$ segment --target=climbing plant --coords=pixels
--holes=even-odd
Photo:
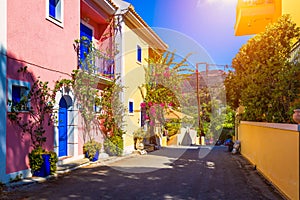
[[[11,105],[11,109],[8,115],[8,117],[12,123],[16,125],[21,129],[23,134],[29,134],[31,139],[31,145],[35,148],[43,146],[47,139],[45,135],[46,127],[53,125],[55,118],[53,114],[54,101],[53,96],[53,91],[49,88],[48,82],[44,82],[38,79],[35,80],[32,74],[28,70],[27,66],[21,67],[18,71],[21,75],[25,77],[33,83],[28,92],[21,97],[19,102],[12,102],[12,99],[7,102]]]

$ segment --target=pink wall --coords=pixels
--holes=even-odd
[[[16,71],[21,66],[27,65],[30,71],[34,72],[35,78],[39,76],[42,81],[49,81],[49,84],[53,86],[56,80],[63,78],[70,78],[60,71],[69,74],[77,67],[77,58],[76,53],[73,48],[73,44],[75,39],[79,38],[80,8],[80,4],[79,0],[70,0],[64,1],[64,21],[63,28],[46,19],[46,1],[40,1],[33,0],[29,1],[9,0],[7,3],[8,14],[7,41],[7,49],[8,57],[7,78],[23,80],[26,78],[20,76]],[[10,173],[29,168],[27,155],[30,150],[30,139],[28,135],[22,135],[18,129],[7,120],[7,140],[6,173]],[[48,128],[47,135],[48,139],[46,145],[48,149],[53,149],[54,139],[53,126]],[[23,63],[19,61],[15,61],[15,59],[23,60],[34,65]],[[55,72],[46,69],[52,69],[61,72]],[[39,65],[40,67],[34,66]]]

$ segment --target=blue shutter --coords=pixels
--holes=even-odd
[[[129,102],[129,113],[133,113],[134,109],[133,106],[133,102]]]
[[[56,18],[56,0],[49,0],[49,16],[54,17],[52,18]]]
[[[137,46],[137,61],[141,62],[142,58],[142,50],[140,46]]]
[[[21,87],[13,85],[12,86],[12,105],[16,105],[16,103],[19,103],[21,99]]]

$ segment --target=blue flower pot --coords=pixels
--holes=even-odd
[[[48,176],[49,174],[50,176],[50,154],[44,154],[42,155],[43,161],[43,163],[40,169],[36,171],[33,172],[33,176],[44,177]]]
[[[93,158],[92,159],[93,162],[98,160],[99,155],[99,151],[96,151],[96,152]]]

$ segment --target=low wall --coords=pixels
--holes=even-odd
[[[287,197],[291,199],[299,199],[299,126],[294,124],[284,124],[268,123],[250,122],[242,121],[239,126],[238,130],[237,139],[241,141],[241,154],[251,162],[265,177]]]

